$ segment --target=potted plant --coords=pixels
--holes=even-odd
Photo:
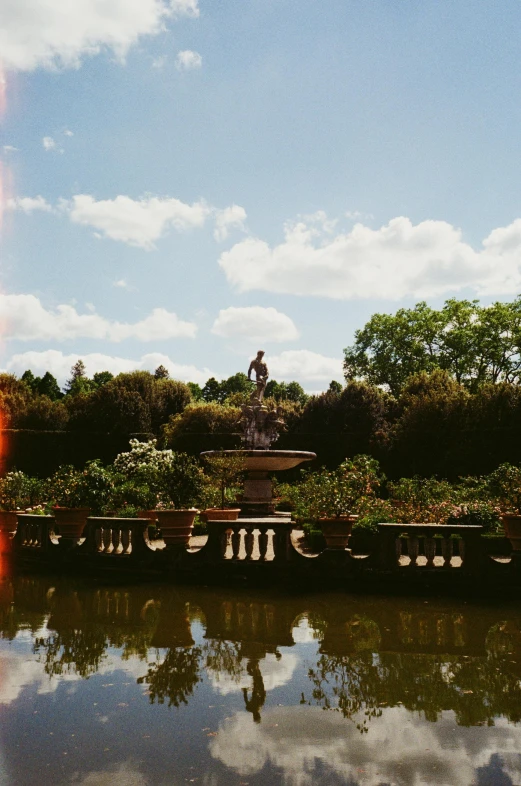
[[[49,480],[50,497],[52,504],[52,510],[58,530],[58,534],[67,539],[76,539],[80,538],[91,510],[89,503],[91,497],[86,480],[82,471],[76,469],[71,465],[62,465]]]
[[[498,499],[502,512],[500,518],[504,528],[506,537],[510,540],[513,551],[512,557],[517,560],[521,560],[521,468],[504,462],[488,477],[488,487],[492,496]]]
[[[304,482],[304,505],[310,518],[317,520],[326,541],[326,548],[331,549],[346,549],[354,523],[358,517],[355,512],[358,501],[374,495],[381,481],[377,461],[361,454],[352,460],[347,459],[335,470],[323,470],[309,474]]]
[[[0,548],[5,551],[9,543],[10,534],[16,530],[17,524],[17,515],[27,508],[39,503],[41,497],[43,482],[39,479],[30,477],[21,471],[14,470],[6,474],[0,481]]]
[[[207,472],[207,483],[204,498],[206,502],[210,502],[211,506],[206,508],[203,514],[206,520],[219,520],[232,521],[237,520],[241,509],[236,506],[227,505],[227,498],[231,493],[233,488],[235,494],[241,489],[244,470],[244,460],[239,451],[232,455],[223,451],[205,457],[205,465]]]
[[[164,451],[170,454],[169,461],[162,471],[159,484],[160,488],[157,505],[155,509],[151,511],[158,523],[163,539],[167,545],[184,546],[188,544],[193,528],[195,518],[199,511],[194,505],[202,496],[204,480],[203,472],[197,461],[185,453],[169,451]]]

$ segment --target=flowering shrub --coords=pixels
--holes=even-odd
[[[87,490],[87,485],[82,471],[76,469],[71,465],[63,465],[48,479],[49,493],[49,502],[53,505],[64,507],[88,507]]]
[[[118,454],[112,466],[120,478],[119,495],[123,494],[125,504],[140,507],[144,509],[157,507],[173,507],[177,508],[193,506],[200,499],[203,492],[204,480],[203,472],[196,460],[186,454],[167,450],[159,450],[156,446],[156,440],[144,442],[134,439],[130,441],[131,451]]]
[[[497,499],[501,508],[504,512],[521,513],[521,468],[512,465],[508,463],[503,463],[492,473],[488,476],[487,485],[490,494],[493,498]]]
[[[210,504],[220,504],[220,508],[225,508],[227,500],[231,496],[232,490],[235,497],[239,493],[242,487],[242,480],[244,472],[244,460],[240,452],[236,450],[235,455],[222,452],[209,456],[205,456],[205,463],[208,474],[208,478],[205,495],[205,502],[210,502]]]
[[[383,480],[377,461],[365,455],[360,455],[351,460],[347,459],[335,470],[323,470],[306,473],[303,481],[293,487],[292,491],[285,490],[287,497],[294,507],[297,518],[316,519],[323,517],[336,517],[356,512],[362,500],[374,497]]]
[[[7,473],[4,477],[0,479],[0,508],[3,510],[23,510],[28,507],[37,504],[41,501],[44,486],[43,481],[27,475],[21,471],[15,470]]]

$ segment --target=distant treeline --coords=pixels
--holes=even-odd
[[[315,451],[320,464],[334,467],[344,459],[361,453],[375,455],[389,478],[416,475],[445,477],[489,473],[502,462],[521,463],[521,299],[484,308],[475,301],[448,301],[438,312],[421,303],[411,310],[400,310],[394,315],[375,314],[363,329],[356,333],[354,345],[345,350],[346,386],[333,381],[326,392],[309,398],[297,382],[281,383],[269,380],[265,402],[282,407],[287,428],[274,447]],[[68,459],[79,465],[87,458],[108,457],[134,434],[156,436],[164,446],[196,454],[203,450],[240,446],[239,426],[240,404],[247,400],[253,385],[242,372],[220,382],[212,378],[203,386],[169,379],[167,370],[160,366],[154,374],[142,371],[113,375],[105,371],[88,378],[82,361],[77,361],[63,393],[51,373],[39,378],[27,370],[20,379],[8,374],[0,375],[0,412],[3,428],[55,432],[61,430],[77,437],[79,456],[75,460],[68,436]],[[43,451],[42,463],[56,462],[51,450]],[[18,468],[25,469],[24,451],[18,452]]]

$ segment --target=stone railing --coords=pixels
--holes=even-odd
[[[208,540],[204,548],[206,555],[213,560],[239,562],[286,562],[289,557],[290,545],[290,535],[293,525],[291,521],[276,521],[269,519],[241,519],[234,522],[218,521],[207,521]]]
[[[469,572],[479,571],[483,566],[483,552],[481,541],[482,527],[473,525],[445,525],[430,523],[420,524],[416,523],[406,524],[385,523],[378,525],[379,541],[378,566],[384,570],[405,570],[460,569]]]
[[[122,558],[147,554],[151,547],[147,535],[149,519],[138,518],[89,517],[84,531],[85,539],[84,549],[92,554]]]
[[[480,526],[381,523],[370,554],[363,558],[353,556],[348,549],[327,548],[318,554],[306,554],[295,546],[291,536],[294,524],[289,518],[274,517],[207,522],[207,541],[172,545],[148,539],[149,519],[90,517],[80,537],[55,534],[53,516],[20,515],[13,545],[16,558],[28,565],[43,563],[65,570],[90,572],[122,570],[181,581],[216,583],[236,580],[289,580],[310,588],[332,583],[355,587],[378,581],[382,584],[397,579],[403,586],[403,580],[423,581],[422,576],[448,586],[459,576],[463,581],[476,581],[482,577],[491,577],[493,586],[506,582],[521,583],[521,573],[517,562],[504,557],[498,561],[486,556],[486,543]]]

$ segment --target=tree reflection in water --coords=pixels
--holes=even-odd
[[[434,722],[444,710],[453,710],[458,724],[463,726],[490,725],[501,716],[516,724],[521,721],[521,616],[516,608],[507,620],[494,607],[457,607],[440,601],[438,610],[415,601],[355,599],[342,596],[325,602],[320,598],[273,598],[219,591],[140,586],[127,589],[93,589],[70,582],[46,580],[38,577],[18,577],[0,585],[0,637],[13,639],[19,630],[30,630],[34,637],[34,650],[50,677],[73,673],[85,679],[99,671],[110,647],[117,648],[122,659],[133,657],[143,661],[143,674],[137,682],[148,688],[149,702],[178,707],[187,704],[206,673],[217,686],[220,679],[233,685],[257,724],[266,699],[266,669],[268,653],[283,662],[286,657],[278,648],[293,646],[292,628],[305,617],[320,651],[312,657],[307,650],[309,688],[302,692],[302,702],[340,713],[364,733],[383,708],[401,706]],[[205,638],[196,645],[191,633],[194,618],[204,629]]]

